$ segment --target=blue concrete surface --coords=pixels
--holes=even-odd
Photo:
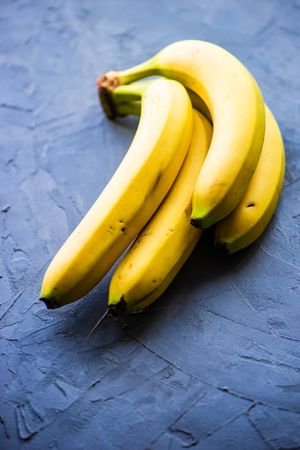
[[[172,450],[191,447],[202,450],[300,449],[300,201],[300,132],[299,121],[300,63],[300,3],[296,0],[269,0],[163,1],[0,0],[0,223],[1,245],[0,270],[0,450],[32,449],[71,450],[101,449],[106,450]],[[150,311],[141,315],[106,321],[89,341],[85,337],[105,308],[109,277],[82,301],[59,310],[49,311],[37,300],[42,277],[50,259],[96,198],[118,165],[134,134],[137,120],[127,118],[113,123],[106,120],[98,104],[95,81],[98,75],[112,68],[125,68],[146,59],[167,44],[185,38],[203,39],[217,43],[235,54],[252,71],[281,126],[286,147],[287,166],[284,190],[277,213],[262,238],[248,250],[229,258],[212,249],[210,234],[203,240],[168,291]]]

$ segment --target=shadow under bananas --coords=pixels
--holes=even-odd
[[[63,366],[66,374],[77,374],[79,366],[85,375],[82,382],[88,389],[112,372],[117,377],[121,377],[120,386],[126,381],[133,369],[128,369],[134,362],[129,361],[145,357],[144,351],[154,354],[157,361],[161,360],[176,367],[176,352],[183,348],[197,359],[198,352],[206,338],[207,317],[202,314],[206,310],[202,305],[204,301],[208,307],[210,301],[224,303],[227,299],[227,295],[231,295],[226,286],[237,271],[247,272],[248,265],[252,266],[259,242],[247,249],[231,256],[224,254],[213,246],[213,230],[207,230],[184,266],[160,299],[147,309],[139,313],[117,317],[107,317],[94,332],[91,337],[87,337],[97,321],[106,310],[109,282],[115,267],[110,271],[102,282],[85,298],[75,303],[51,312],[57,313],[59,325],[52,337],[54,346],[61,348],[62,358],[58,366]],[[109,382],[106,387],[108,395],[112,395]],[[191,373],[203,370],[201,365],[199,369],[191,369]],[[191,345],[198,340],[196,347],[192,350]],[[217,321],[217,317],[212,316],[209,320]],[[152,364],[150,358],[146,365]],[[56,372],[55,366],[52,371]]]
[[[135,314],[128,315],[122,318],[122,325],[132,337],[142,341],[144,336],[150,336],[152,331],[158,333],[158,327],[165,327],[164,321],[168,319],[171,327],[176,316],[182,317],[182,326],[188,326],[188,320],[191,320],[195,310],[201,310],[201,300],[218,297],[220,301],[225,302],[228,291],[224,286],[231,283],[231,279],[238,270],[247,270],[246,268],[251,262],[259,246],[260,239],[250,247],[243,250],[232,255],[227,255],[220,249],[215,248],[213,243],[214,237],[213,228],[205,231],[204,235],[183,267],[177,275],[171,284],[158,300],[145,310]]]
[[[227,255],[220,249],[215,248],[213,244],[213,228],[205,231],[204,235],[185,264],[171,284],[157,301],[143,311],[131,314],[127,314],[117,317],[107,316],[95,331],[89,340],[102,339],[104,330],[112,328],[118,329],[118,335],[124,334],[119,331],[125,327],[135,330],[141,335],[150,327],[156,327],[157,316],[170,312],[179,314],[183,310],[187,310],[196,303],[201,309],[201,300],[207,297],[208,288],[214,286],[221,280],[229,281],[235,272],[250,263],[260,245],[260,239],[248,248],[231,255]],[[118,263],[117,262],[101,283],[80,301],[65,307],[74,320],[68,323],[68,328],[71,334],[83,337],[88,337],[89,333],[97,321],[106,311],[109,283],[111,277]],[[225,292],[222,300],[227,301]]]
[[[195,307],[201,309],[201,300],[210,296],[214,297],[211,288],[215,291],[222,289],[224,282],[229,282],[235,272],[248,265],[255,254],[260,240],[248,248],[230,256],[226,254],[221,250],[214,247],[213,242],[213,230],[209,229],[205,233],[190,257],[171,284],[158,300],[149,307],[143,311],[117,317],[107,316],[86,342],[97,342],[101,345],[101,340],[107,341],[105,334],[109,334],[111,338],[110,343],[116,342],[120,339],[126,339],[126,335],[132,338],[141,339],[150,333],[152,329],[157,333],[158,321],[159,317],[172,318],[176,315],[182,315],[182,311],[194,311]],[[105,313],[108,294],[109,281],[114,270],[113,268],[98,287],[83,299],[72,306],[73,314],[79,319],[75,321],[76,334],[86,338],[98,319]],[[218,297],[226,302],[226,290]],[[160,326],[165,326],[159,320]]]
[[[107,308],[109,282],[118,262],[99,285],[83,299],[58,310],[52,310],[46,314],[56,315],[57,325],[55,332],[51,329],[51,344],[58,348],[63,356],[59,366],[63,366],[67,374],[77,374],[79,366],[84,372],[83,383],[87,386],[92,386],[112,371],[118,376],[123,377],[125,386],[133,369],[127,369],[135,366],[134,358],[142,358],[147,367],[156,361],[159,368],[159,360],[167,364],[184,370],[208,382],[212,373],[223,373],[222,368],[218,362],[221,355],[225,354],[225,359],[233,350],[235,343],[240,337],[233,322],[226,321],[220,328],[220,318],[223,322],[222,314],[226,315],[226,305],[230,303],[234,309],[238,308],[240,317],[256,320],[255,312],[251,311],[238,287],[241,280],[248,279],[250,285],[259,267],[260,246],[271,237],[278,220],[276,213],[275,216],[261,237],[249,247],[230,256],[213,246],[213,229],[206,230],[194,251],[168,288],[159,299],[143,312],[117,317],[107,317],[88,339],[88,335]],[[110,382],[106,388],[110,396]],[[151,352],[156,359],[147,357]]]

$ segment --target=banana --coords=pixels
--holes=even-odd
[[[79,299],[93,288],[104,276],[157,209],[170,188],[183,162],[191,140],[193,125],[193,111],[187,92],[179,82],[168,80],[156,80],[147,88],[142,98],[142,113],[136,134],[128,151],[119,167],[104,190],[89,211],[58,252],[48,267],[43,282],[40,296],[49,308],[55,308]]]
[[[266,227],[270,220],[275,210],[281,191],[283,183],[285,167],[285,159],[284,146],[279,127],[274,117],[266,105],[266,127],[264,143],[259,161],[257,167],[246,192],[242,200],[232,213],[216,225],[215,232],[215,242],[217,246],[224,247],[228,253],[233,253],[251,244],[259,237]]]
[[[108,308],[114,314],[119,314],[125,312],[131,312],[142,309],[154,302],[170,284],[193,250],[200,238],[202,231],[191,226],[189,220],[192,204],[192,195],[197,176],[205,158],[211,141],[212,127],[205,117],[194,110],[194,130],[190,146],[182,167],[171,189],[158,210],[138,236],[136,240],[117,268],[112,277],[109,290]],[[121,105],[122,114],[136,114],[134,102]]]
[[[203,41],[190,40],[178,42],[166,47],[153,57],[145,62],[130,69],[118,72],[110,71],[96,80],[99,89],[112,89],[121,84],[126,84],[144,77],[155,75],[161,75],[175,79],[194,92],[203,99],[209,110],[213,123],[213,136],[209,152],[198,177],[193,196],[193,207],[191,217],[191,222],[195,227],[206,228],[228,215],[241,200],[246,190],[257,164],[263,143],[265,124],[264,102],[256,82],[244,66],[231,54],[217,45]]]
[[[225,248],[228,253],[233,253],[253,243],[263,232],[271,218],[276,208],[277,203],[279,199],[283,183],[285,166],[285,159],[284,146],[279,127],[274,117],[269,108],[265,104],[266,118],[266,124],[264,141],[259,161],[244,197],[235,209],[226,217],[215,225],[215,242],[216,246]],[[140,103],[137,96],[140,82],[118,87],[111,94],[111,101],[119,115],[127,114],[129,109],[132,114],[138,115],[140,110]],[[192,91],[188,91],[194,108],[203,113],[203,104],[198,97],[194,95]],[[151,83],[146,81],[140,86],[146,86],[146,83]],[[131,89],[133,95],[128,95]],[[126,99],[127,104],[123,102]],[[203,114],[207,113],[206,109]]]

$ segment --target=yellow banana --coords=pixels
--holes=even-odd
[[[150,221],[138,236],[136,240],[114,273],[110,283],[108,308],[114,313],[130,312],[142,309],[154,302],[170,284],[191,253],[200,238],[202,231],[191,226],[189,220],[192,204],[192,195],[197,177],[207,153],[210,144],[212,133],[212,127],[204,116],[194,110],[194,129],[190,147],[181,169],[169,193],[155,214]],[[135,106],[121,104],[122,114],[136,114]]]
[[[243,197],[257,164],[261,150],[264,136],[265,120],[264,102],[256,82],[244,66],[232,55],[220,47],[207,42],[190,40],[178,42],[166,47],[149,60],[130,69],[118,72],[112,71],[99,78],[97,82],[99,88],[113,89],[120,84],[126,84],[138,79],[158,74],[178,80],[204,100],[207,105],[213,121],[213,136],[210,150],[201,170],[194,191],[191,221],[195,227],[207,228],[230,213]]]
[[[187,92],[179,82],[168,80],[156,80],[146,89],[142,99],[142,114],[136,134],[128,151],[119,167],[106,187],[92,207],[58,252],[50,264],[45,275],[40,296],[49,308],[55,308],[78,299],[92,289],[103,277],[150,218],[169,190],[184,160],[192,135],[193,121],[192,108]]]
[[[242,200],[236,208],[225,218],[216,224],[215,231],[215,242],[217,246],[225,248],[228,253],[233,253],[249,245],[255,241],[265,229],[275,210],[279,198],[283,183],[285,164],[285,160],[284,147],[279,127],[269,108],[265,104],[266,118],[266,124],[264,141],[258,164],[245,194]],[[130,103],[130,108],[131,114],[138,114],[141,102],[137,101],[138,83],[134,83],[116,89],[111,96],[111,101],[119,115],[128,113],[128,103]],[[203,105],[199,100],[199,98],[189,92],[190,97],[194,108],[201,112]],[[131,96],[127,94],[124,88],[130,88],[134,94]],[[127,104],[122,101],[127,99]],[[124,96],[122,90],[125,92]],[[142,85],[145,86],[146,82]]]
[[[233,253],[249,245],[255,241],[265,229],[271,218],[275,210],[279,198],[283,183],[285,166],[285,159],[284,146],[279,127],[274,117],[266,105],[266,127],[264,143],[259,161],[257,167],[246,192],[240,204],[224,219],[216,225],[215,232],[215,245],[224,247],[228,253]]]

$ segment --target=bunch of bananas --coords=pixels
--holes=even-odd
[[[231,254],[253,243],[265,229],[274,212],[282,189],[285,163],[284,146],[278,125],[270,110],[265,104],[257,83],[245,67],[232,55],[220,47],[208,42],[191,40],[173,43],[145,62],[126,71],[110,71],[97,80],[101,102],[107,116],[111,118],[129,114],[140,115],[137,132],[121,164],[95,203],[55,256],[46,272],[42,287],[41,298],[49,308],[56,308],[81,298],[99,282],[131,243],[135,240],[112,276],[109,292],[108,310],[116,314],[141,310],[157,299],[172,281],[200,239],[203,229],[215,225],[215,245],[224,247]],[[136,81],[154,75],[161,77],[148,81]]]

